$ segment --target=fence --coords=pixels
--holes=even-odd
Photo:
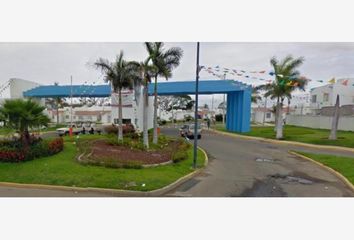
[[[286,123],[290,125],[300,126],[305,127],[313,128],[326,129],[331,129],[332,119],[332,117],[328,116],[322,116],[318,115],[314,116],[308,115],[287,115],[286,119]],[[339,119],[338,130],[350,131],[354,131],[354,116],[341,116]]]

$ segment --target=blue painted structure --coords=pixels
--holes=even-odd
[[[251,95],[252,90],[251,86],[245,84],[234,80],[200,80],[199,85],[199,94],[227,94],[227,103],[226,128],[231,131],[238,132],[248,132],[250,129]],[[68,85],[62,86],[51,85],[49,86],[40,86],[24,92],[24,97],[44,98],[65,97],[70,97],[71,92],[71,88],[73,97],[109,97],[111,94],[111,89],[109,85],[97,85],[93,86],[77,85],[72,86]],[[195,94],[195,81],[177,81],[175,82],[161,82],[157,84],[158,94],[161,95],[174,95]],[[153,95],[154,84],[150,84],[149,89],[149,94]]]

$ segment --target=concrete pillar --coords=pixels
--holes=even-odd
[[[247,88],[237,92],[229,93],[227,97],[228,101],[227,100],[226,123],[226,129],[230,131],[237,132],[250,132],[250,124],[251,102],[251,88]]]

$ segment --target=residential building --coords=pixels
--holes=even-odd
[[[335,105],[337,94],[340,98],[340,105],[350,105],[354,104],[354,78],[343,78],[338,80],[333,84],[329,84],[311,89],[310,94],[310,105],[312,110],[320,109],[324,107],[329,107]]]

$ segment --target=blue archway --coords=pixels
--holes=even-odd
[[[210,94],[227,94],[226,125],[227,130],[237,132],[246,132],[250,131],[251,94],[252,90],[251,86],[234,80],[199,80],[199,94],[203,95]],[[92,97],[109,97],[111,94],[111,89],[109,85],[94,85],[90,86],[76,85],[71,86],[67,85],[61,86],[52,85],[48,86],[40,86],[24,92],[22,96],[27,97],[44,98],[65,97]],[[157,84],[158,94],[161,95],[174,95],[195,94],[195,81],[169,81],[167,82],[161,82]],[[149,95],[153,94],[154,84],[150,84],[149,89]]]

